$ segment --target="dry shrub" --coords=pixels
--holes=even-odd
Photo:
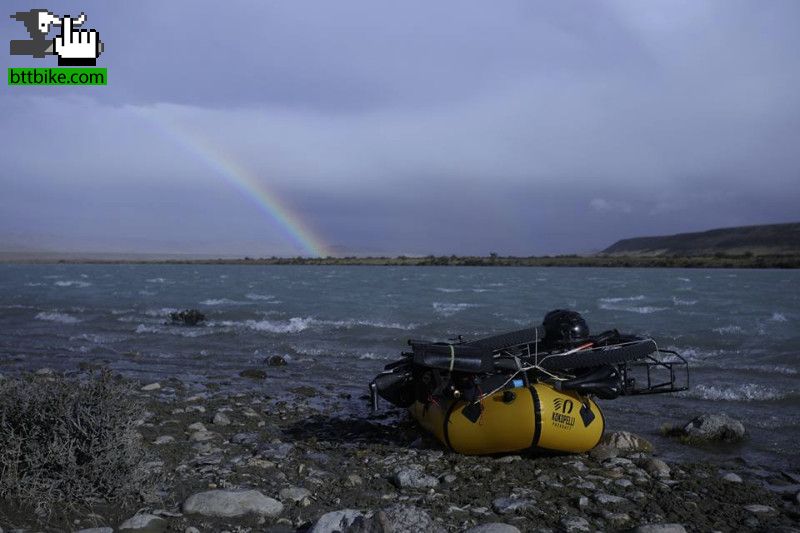
[[[59,377],[45,379],[29,377],[0,382],[0,498],[33,507],[39,517],[48,517],[54,509],[63,511],[87,508],[102,502],[124,502],[139,494],[148,484],[148,474],[144,467],[145,451],[134,425],[144,410],[141,402],[134,398],[130,386],[114,378],[108,371],[80,381]]]

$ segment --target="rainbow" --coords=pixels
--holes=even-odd
[[[196,133],[182,126],[176,121],[169,120],[153,110],[144,114],[153,121],[172,139],[216,172],[219,176],[253,202],[264,213],[281,228],[296,246],[309,256],[324,257],[333,255],[322,241],[306,223],[279,199],[278,195],[264,184],[255,173],[242,165],[220,147],[213,144]]]

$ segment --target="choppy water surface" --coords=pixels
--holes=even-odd
[[[122,265],[0,265],[0,372],[9,373],[45,366],[73,371],[81,361],[103,362],[126,374],[148,380],[176,376],[199,387],[210,380],[232,387],[255,386],[237,376],[244,367],[263,366],[264,358],[277,353],[291,361],[288,367],[268,370],[271,377],[256,385],[274,393],[307,382],[352,392],[355,411],[367,409],[357,399],[372,376],[403,349],[408,338],[442,340],[460,334],[470,338],[537,324],[548,310],[567,307],[582,312],[594,332],[612,328],[653,336],[662,348],[674,349],[685,355],[692,365],[692,387],[687,393],[602,401],[609,428],[634,430],[655,439],[665,454],[707,459],[740,456],[757,463],[798,468],[797,442],[800,438],[800,332],[800,272],[771,270],[369,267]],[[697,451],[656,437],[661,422],[682,422],[701,412],[725,412],[744,421],[752,435],[745,445],[721,451]],[[164,323],[169,311],[196,307],[208,315],[207,325],[197,328],[176,327]]]

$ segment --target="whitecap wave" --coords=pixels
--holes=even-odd
[[[224,305],[252,305],[252,302],[237,301],[226,298],[222,298],[218,299],[207,299],[200,302],[201,305],[211,306]]]
[[[166,308],[154,309],[149,309],[144,312],[145,315],[153,317],[168,317],[170,313],[177,312],[178,310],[177,308],[165,307]]]
[[[630,312],[641,314],[649,314],[667,310],[669,308],[652,306],[633,306],[615,305],[608,303],[602,303],[599,305],[599,309]]]
[[[377,354],[373,352],[366,352],[358,355],[358,359],[363,360],[388,360],[393,358],[394,356],[389,355],[385,354]]]
[[[257,320],[248,320],[244,322],[245,326],[256,331],[276,333],[297,333],[306,330],[311,326],[313,319],[309,318],[293,317],[287,321]]]
[[[452,315],[470,308],[479,307],[479,304],[465,303],[455,303],[437,302],[433,302],[432,305],[436,313],[445,316],[450,316]]]
[[[675,279],[677,279],[681,281],[687,282],[691,282],[691,279],[689,278],[683,277],[679,277]]]
[[[269,320],[271,319],[236,321],[211,321],[208,325],[212,327],[243,327],[255,330],[276,333],[296,333],[314,327],[328,327],[348,329],[359,326],[387,329],[412,330],[417,328],[418,324],[412,323],[406,324],[376,320],[355,319],[343,320],[324,320],[313,317],[293,317],[288,320]]]
[[[716,328],[713,328],[713,331],[722,335],[733,334],[739,334],[745,332],[740,326],[732,325],[728,325],[720,327]]]
[[[160,333],[160,329],[154,326],[147,325],[143,324],[139,324],[135,329],[135,333],[139,334],[148,333]]]
[[[69,338],[70,341],[86,341],[91,342],[97,344],[103,344],[113,341],[112,337],[106,336],[100,334],[86,333],[80,334]]]
[[[363,326],[387,329],[412,330],[417,328],[418,324],[413,323],[405,324],[394,322],[387,322],[375,320],[351,319],[353,320],[333,321],[315,321],[321,324],[330,325],[337,327],[351,328],[355,326]]]
[[[456,293],[464,291],[462,290],[464,289],[456,288],[452,288],[438,287],[434,289],[439,292],[448,293]]]
[[[774,312],[771,317],[771,320],[777,322],[786,322],[788,321],[785,315],[781,313],[777,312]]]
[[[29,282],[25,284],[25,285],[29,287],[33,287],[42,286],[46,284],[39,282]]]
[[[253,293],[249,293],[244,296],[248,299],[253,300],[263,301],[264,300],[274,300],[275,297],[272,295],[268,295]]]
[[[78,280],[70,280],[68,281],[58,281],[54,282],[54,286],[65,287],[72,287],[85,288],[91,286],[91,283],[89,282]]]
[[[146,282],[151,283],[165,283],[166,281],[166,279],[162,277],[157,277],[155,278],[151,278],[146,280]]]
[[[149,325],[148,324],[140,323],[134,331],[138,334],[158,334],[173,335],[193,338],[203,336],[212,335],[218,332],[211,329],[212,328],[196,327],[177,327]]]
[[[707,400],[722,401],[767,401],[778,400],[789,397],[794,394],[790,391],[782,391],[775,388],[753,383],[748,383],[731,386],[711,385],[697,385],[690,390],[681,394],[689,397]]]
[[[672,297],[674,305],[679,306],[691,306],[697,304],[698,300],[695,300],[683,299],[676,297]]]
[[[733,368],[740,370],[744,370],[762,372],[770,374],[797,375],[798,371],[797,369],[779,365],[734,365]]]
[[[616,303],[630,301],[640,301],[645,299],[645,295],[636,295],[638,296],[624,297],[616,297],[600,298],[598,301],[608,303]]]
[[[667,349],[678,352],[682,356],[691,363],[702,363],[721,356],[725,353],[723,350],[709,350],[693,347],[684,348],[673,346],[668,346]]]
[[[35,317],[36,319],[46,321],[56,322],[66,324],[75,324],[81,322],[81,320],[71,315],[65,313],[55,312],[39,312]]]
[[[676,351],[690,363],[693,367],[704,368],[719,368],[728,370],[751,371],[773,374],[792,375],[798,375],[798,369],[781,365],[759,364],[751,364],[740,362],[742,357],[742,352],[739,351],[704,349],[693,347],[683,348],[675,346],[667,346],[668,350]]]

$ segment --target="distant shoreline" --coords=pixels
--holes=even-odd
[[[469,266],[492,267],[593,267],[616,268],[737,268],[760,269],[800,269],[800,255],[716,254],[712,256],[658,256],[624,255],[581,256],[573,255],[530,257],[472,256],[378,257],[339,257],[311,258],[303,257],[287,258],[273,257],[269,258],[167,259],[150,259],[34,258],[0,258],[0,264],[110,264],[177,265],[251,265],[255,266],[276,265],[374,266]]]

